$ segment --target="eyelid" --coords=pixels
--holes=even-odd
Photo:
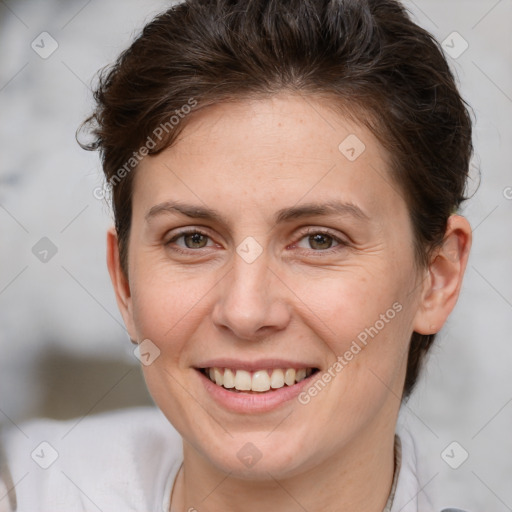
[[[202,228],[196,227],[190,227],[186,228],[182,228],[177,231],[166,241],[165,240],[165,245],[175,241],[181,237],[190,234],[199,234],[208,238],[213,242],[213,238],[207,231]]]
[[[319,234],[324,234],[328,235],[341,242],[343,242],[344,240],[340,238],[341,235],[329,228],[324,227],[320,227],[310,226],[301,231],[300,232],[300,236],[303,237],[307,235],[321,233]],[[346,244],[349,240],[345,240]]]

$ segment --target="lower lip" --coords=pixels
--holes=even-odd
[[[291,386],[287,386],[271,391],[259,393],[232,392],[223,387],[218,385],[213,382],[200,371],[196,370],[201,379],[206,390],[217,403],[223,407],[232,411],[240,413],[258,413],[267,412],[273,410],[297,397],[303,388],[311,384],[311,379],[315,376],[317,372],[297,383]]]

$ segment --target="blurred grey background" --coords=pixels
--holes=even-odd
[[[79,417],[110,409],[151,403],[116,305],[105,265],[105,232],[112,219],[104,202],[95,198],[93,191],[103,183],[97,154],[82,151],[75,141],[75,131],[92,108],[90,86],[99,67],[109,64],[155,14],[170,6],[170,2],[144,0],[4,1],[0,1],[0,235],[0,425],[11,426],[38,415],[59,418]],[[403,420],[414,433],[421,456],[425,491],[435,496],[437,507],[458,505],[473,510],[512,511],[512,343],[512,61],[512,0],[418,0],[404,2],[420,25],[432,32],[441,42],[459,80],[463,95],[475,113],[475,156],[472,170],[474,191],[481,171],[481,186],[463,210],[474,228],[474,244],[459,304],[438,339],[414,396],[403,408]]]

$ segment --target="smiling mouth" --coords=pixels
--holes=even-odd
[[[199,371],[217,385],[232,392],[263,393],[280,389],[287,386],[290,387],[318,372],[318,368],[283,368],[263,369],[250,372],[251,371],[214,367],[212,368],[200,368]]]

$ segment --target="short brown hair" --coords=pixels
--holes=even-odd
[[[127,273],[127,250],[130,229],[133,174],[140,149],[146,147],[144,153],[155,154],[170,146],[187,123],[184,107],[194,101],[198,109],[218,102],[271,95],[284,91],[332,97],[333,102],[349,108],[369,127],[388,151],[392,162],[392,172],[408,206],[414,231],[417,262],[426,266],[433,249],[442,243],[449,217],[465,199],[464,193],[472,151],[471,120],[440,47],[431,35],[413,22],[400,2],[393,0],[187,0],[172,7],[149,23],[129,48],[122,53],[114,64],[101,72],[95,93],[96,111],[83,125],[89,127],[95,139],[82,147],[100,150],[106,178],[112,189],[112,202],[123,270]],[[409,396],[417,379],[421,364],[435,337],[414,332],[411,338],[403,398]],[[167,128],[157,142],[152,135],[161,125]],[[171,124],[173,115],[180,122]]]

